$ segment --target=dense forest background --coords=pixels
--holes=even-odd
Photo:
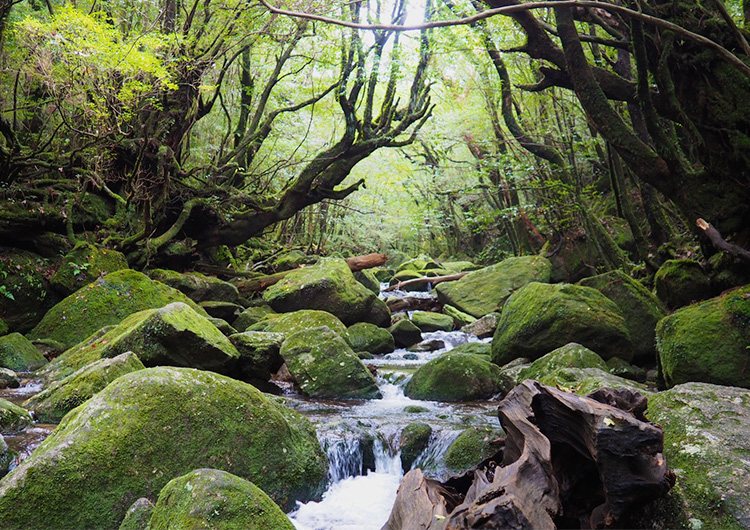
[[[748,261],[750,242],[750,80],[745,7],[735,2],[542,3],[529,10],[513,0],[384,4],[374,1],[327,5],[298,1],[275,7],[337,19],[339,24],[271,12],[271,5],[241,0],[44,2],[7,0],[0,8],[0,235],[5,243],[55,257],[84,239],[124,251],[132,266],[193,267],[197,261],[229,264],[249,261],[268,240],[318,253],[354,254],[371,251],[466,255],[488,264],[507,256],[541,252],[560,257],[569,280],[618,267],[654,272],[665,259],[679,255],[708,258],[723,250],[710,266],[737,268]]]

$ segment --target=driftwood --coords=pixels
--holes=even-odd
[[[714,247],[746,262],[750,263],[750,251],[747,250],[737,245],[727,242],[713,225],[701,218],[696,219],[696,225],[703,231]]]
[[[407,296],[405,297],[390,297],[385,299],[386,304],[392,313],[400,311],[426,311],[441,312],[443,305],[438,300],[436,296],[424,297],[419,297]]]
[[[432,284],[433,286],[441,282],[458,280],[468,274],[468,271],[449,275],[430,277],[425,277],[408,280],[398,283],[383,290],[384,292],[388,292],[401,289],[408,286],[424,283]]]
[[[237,288],[241,293],[258,292],[263,290],[277,283],[289,274],[300,268],[293,269],[272,274],[259,276],[236,284]],[[388,259],[387,255],[383,254],[372,253],[367,255],[357,256],[344,259],[352,272],[356,272],[365,269],[380,266],[386,263]]]
[[[455,477],[443,483],[420,479],[421,472],[412,471],[406,476],[397,496],[393,511],[383,530],[407,530],[413,528],[437,530],[527,528],[531,529],[580,528],[613,528],[632,511],[667,492],[674,484],[674,474],[669,470],[661,453],[663,446],[663,432],[659,426],[644,421],[646,399],[639,394],[624,390],[601,389],[587,397],[571,394],[528,380],[512,390],[500,404],[498,412],[501,423],[507,434],[504,449],[461,477]],[[414,514],[412,519],[404,521],[406,510]],[[426,516],[431,513],[437,515],[428,522]]]

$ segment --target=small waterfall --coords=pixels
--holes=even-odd
[[[342,436],[324,438],[323,448],[327,455],[329,460],[329,477],[330,483],[334,483],[349,477],[361,475],[363,470],[363,452],[361,444],[361,438],[353,433],[348,433]]]
[[[378,437],[373,447],[375,459],[375,472],[395,476],[400,479],[403,475],[403,471],[401,461],[401,454],[400,450],[394,449],[395,436],[391,436],[386,440]]]
[[[446,469],[444,463],[444,456],[450,446],[456,439],[462,431],[461,430],[443,429],[432,435],[425,450],[419,455],[412,465],[412,469],[421,468],[427,476],[441,480],[447,479],[450,474]]]

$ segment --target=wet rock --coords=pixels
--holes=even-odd
[[[164,284],[150,279],[142,273],[131,270],[121,270],[100,278],[70,295],[50,309],[39,324],[27,335],[31,339],[47,338],[58,341],[71,348],[104,326],[119,324],[124,318],[138,311],[162,307],[173,302],[182,302],[188,305],[202,316],[208,316],[204,310],[182,293]]]
[[[711,296],[710,281],[697,261],[686,259],[668,260],[659,268],[654,278],[654,284],[657,295],[669,309],[675,309],[688,305],[693,302],[707,299]]]
[[[136,500],[127,511],[123,520],[118,530],[148,530],[149,521],[153,513],[155,506],[149,499],[143,497]]]
[[[434,351],[445,348],[445,341],[438,339],[428,339],[408,347],[408,351],[413,352],[429,352]]]
[[[235,303],[239,300],[239,293],[237,288],[231,283],[196,272],[180,273],[172,270],[160,269],[146,271],[149,277],[172,287],[180,291],[196,302],[211,301]]]
[[[244,529],[261,530],[294,530],[292,523],[270,497],[254,484],[242,478],[227,472],[214,469],[198,469],[172,480],[161,490],[149,524],[149,530],[158,530],[198,528],[209,528],[217,530]]]
[[[340,335],[326,327],[319,327],[298,332],[287,337],[282,346],[280,352],[288,369],[304,393],[312,397],[342,399],[369,399],[382,397],[373,376]]]
[[[50,279],[51,286],[63,296],[67,296],[100,277],[112,272],[130,268],[124,255],[117,251],[96,246],[86,242],[79,242],[69,253],[65,255],[57,271]]]
[[[411,469],[412,465],[417,458],[424,450],[427,446],[432,434],[432,429],[430,425],[423,423],[410,423],[401,431],[399,445],[401,453],[401,459],[402,469],[406,472]]]
[[[750,341],[750,285],[718,297],[680,309],[660,321],[656,330],[658,352],[662,375],[668,386],[694,381],[743,387],[750,387],[750,371],[748,367],[748,345]]]
[[[45,423],[58,423],[69,411],[85,402],[113,381],[122,375],[146,368],[136,355],[131,352],[126,352],[110,359],[101,359],[92,363],[63,379],[55,382],[36,395],[23,403],[24,407],[33,411],[36,420]]]
[[[504,435],[503,429],[487,427],[472,427],[463,431],[448,448],[445,455],[445,464],[449,471],[459,474],[473,467],[478,463],[492,456],[502,448],[501,440]]]
[[[544,282],[549,281],[551,265],[547,259],[540,256],[526,256],[509,258],[497,264],[470,273],[457,281],[443,282],[436,286],[439,300],[445,304],[449,304],[470,315],[479,318],[489,313],[501,311],[504,303],[511,294],[531,281]]]
[[[388,330],[394,338],[397,347],[405,348],[414,345],[422,340],[422,334],[418,327],[413,324],[409,319],[400,319],[389,328]]]
[[[405,395],[413,399],[454,402],[487,399],[499,393],[504,394],[512,388],[515,382],[508,379],[502,375],[499,367],[480,356],[449,352],[419,367],[405,388]]]
[[[422,273],[416,270],[403,270],[395,273],[389,282],[389,286],[393,286],[413,279],[418,279],[423,277]],[[409,292],[424,292],[429,290],[427,283],[416,283],[410,285],[404,286],[402,290]]]
[[[480,338],[492,337],[494,335],[500,315],[500,313],[492,312],[478,319],[474,322],[466,325],[461,328],[462,332],[475,335]]]
[[[5,434],[17,432],[31,425],[33,420],[30,413],[26,410],[4,399],[0,398],[0,433]]]
[[[2,435],[0,435],[0,478],[4,476],[8,473],[10,467],[15,457],[15,455],[9,448]]]
[[[476,322],[476,318],[468,314],[463,312],[452,306],[447,304],[443,306],[443,313],[449,316],[453,319],[453,328],[459,329],[474,322]]]
[[[395,351],[395,343],[393,335],[387,330],[369,323],[357,323],[347,328],[348,342],[354,351],[365,351],[375,355],[381,355]]]
[[[27,372],[36,370],[47,364],[47,361],[38,349],[27,339],[19,333],[11,333],[11,334],[0,337],[0,367],[6,368],[18,372]]]
[[[652,393],[645,385],[611,374],[607,371],[597,368],[581,368],[559,367],[555,370],[545,373],[538,380],[543,384],[581,395],[587,395],[601,388],[609,388],[618,389],[623,388],[646,395]]]
[[[281,333],[259,332],[250,331],[231,335],[229,341],[234,345],[239,353],[239,359],[234,373],[237,378],[249,382],[256,380],[268,381],[272,373],[276,373],[284,362],[279,352],[285,336]]]
[[[0,368],[0,389],[11,388],[17,388],[21,385],[19,379],[15,372],[9,369],[5,368]]]
[[[625,321],[618,307],[596,289],[568,284],[545,284],[533,282],[521,288],[509,298],[505,305],[492,341],[493,362],[502,365],[515,358],[524,357],[536,359],[557,348],[574,341],[594,351],[604,359],[616,356],[628,361],[632,358],[632,345]]]
[[[292,509],[296,499],[307,501],[321,494],[327,473],[327,459],[321,450],[313,427],[304,417],[269,399],[252,386],[211,372],[182,368],[160,367],[138,371],[120,377],[84,404],[68,414],[54,432],[23,462],[0,482],[0,510],[5,528],[118,528],[130,504],[140,497],[153,497],[172,479],[199,468],[220,469],[252,481],[284,509]]]
[[[419,328],[421,332],[446,331],[451,331],[453,328],[453,318],[447,315],[426,311],[415,311],[412,315],[411,319],[413,324]]]

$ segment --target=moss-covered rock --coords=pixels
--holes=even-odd
[[[454,307],[447,304],[443,306],[443,313],[449,316],[453,319],[453,325],[454,329],[459,329],[463,327],[476,321],[477,319],[471,315],[465,313]]]
[[[650,396],[647,415],[650,420],[659,423],[664,429],[664,455],[670,467],[677,475],[676,484],[670,494],[679,510],[661,523],[661,528],[679,528],[688,523],[691,528],[744,529],[750,527],[750,466],[747,461],[750,450],[750,392],[745,389],[700,383],[687,383]]]
[[[405,282],[414,279],[422,278],[423,274],[416,270],[407,269],[396,272],[389,281],[389,286],[394,286],[402,282]],[[423,292],[428,290],[427,283],[415,283],[407,286],[403,286],[402,290],[409,292]]]
[[[475,335],[480,338],[492,337],[496,329],[500,317],[500,313],[494,312],[486,315],[478,319],[474,322],[466,325],[461,328],[462,332]]]
[[[2,435],[0,435],[0,478],[6,475],[9,470],[12,463],[15,457],[15,453],[11,451],[9,447],[5,441]]]
[[[373,274],[380,283],[384,283],[389,282],[395,272],[393,269],[382,267],[372,269]]]
[[[473,427],[463,431],[448,448],[445,455],[445,464],[448,469],[456,474],[464,472],[497,453],[503,446],[496,442],[505,435],[502,430],[488,427]]]
[[[384,301],[377,297],[373,300],[373,304],[369,312],[365,317],[363,321],[367,323],[370,323],[380,327],[388,327],[391,323],[392,313]]]
[[[208,321],[210,322],[226,336],[230,336],[239,332],[233,327],[224,319],[212,317],[208,317]]]
[[[748,366],[750,359],[750,286],[745,286],[722,296],[680,309],[660,321],[656,329],[657,347],[662,375],[668,386],[693,381],[744,387],[750,387],[750,370]]]
[[[674,309],[688,305],[692,302],[708,299],[711,295],[710,281],[697,261],[686,259],[665,261],[654,276],[654,284],[657,295],[669,309]]]
[[[388,330],[394,338],[395,343],[397,347],[406,348],[418,343],[422,340],[422,335],[420,329],[407,319],[400,319],[389,328]]]
[[[33,421],[30,413],[26,410],[4,399],[0,398],[0,433],[6,434],[19,431],[29,426]]]
[[[355,271],[354,274],[355,279],[365,287],[377,295],[380,293],[380,283],[376,276],[371,270],[365,269],[366,270]]]
[[[412,315],[411,319],[413,324],[419,328],[422,332],[445,331],[449,331],[453,329],[453,318],[447,315],[442,314],[429,311],[415,311]]]
[[[467,271],[474,271],[483,268],[481,265],[478,265],[470,261],[443,261],[442,264],[443,268],[446,269],[452,273],[457,273]]]
[[[412,464],[427,446],[432,434],[432,429],[430,425],[423,423],[410,423],[401,431],[400,436],[399,446],[401,453],[400,460],[401,458],[402,469],[406,472],[411,469]]]
[[[387,330],[369,323],[356,323],[347,329],[348,342],[354,351],[363,351],[378,355],[394,352],[395,346],[394,336]]]
[[[319,260],[318,256],[310,256],[298,250],[292,250],[282,254],[276,258],[273,264],[273,269],[279,272],[298,268],[304,265],[310,265],[314,264]]]
[[[102,359],[84,367],[64,379],[55,382],[36,395],[23,403],[24,407],[34,412],[36,420],[45,423],[58,423],[69,411],[85,402],[113,381],[122,375],[146,368],[136,355],[131,352],[126,352],[110,359]]]
[[[27,339],[22,335],[18,333],[11,333],[11,334],[0,337],[0,366],[18,372],[27,372],[36,370],[47,364],[47,361],[38,349]]]
[[[300,331],[321,327],[327,327],[343,337],[347,336],[347,328],[337,317],[325,311],[313,310],[301,310],[290,313],[286,313],[260,322],[254,326],[251,326],[247,331],[263,331],[275,333],[281,333],[288,336]]]
[[[35,374],[43,379],[48,383],[68,376],[83,367],[100,359],[102,343],[100,343],[100,339],[109,332],[116,328],[116,326],[105,326],[88,337],[75,346],[65,351],[46,365]]]
[[[579,344],[571,342],[562,347],[558,348],[536,360],[528,367],[520,371],[519,376],[520,380],[529,379],[534,379],[538,380],[546,375],[554,372],[560,368],[597,368],[604,371],[608,371],[608,367],[606,363],[599,355],[587,348]]]
[[[56,340],[70,348],[104,326],[118,324],[127,316],[142,310],[162,307],[173,302],[183,302],[191,307],[202,316],[208,316],[204,310],[182,293],[164,284],[150,279],[142,273],[131,270],[120,270],[98,279],[69,296],[50,309],[39,324],[27,335],[31,339],[44,338]]]
[[[327,463],[311,424],[302,416],[267,398],[252,386],[211,372],[182,368],[160,367],[134,372],[120,377],[84,404],[70,412],[48,438],[18,467],[0,481],[0,511],[3,515],[3,527],[9,529],[46,528],[117,528],[130,505],[140,496],[153,500],[169,480],[199,468],[221,469],[252,481],[285,510],[293,507],[296,499],[304,501],[320,495],[327,473]]]
[[[143,497],[136,500],[127,511],[123,520],[118,530],[148,530],[149,521],[153,513],[155,506],[149,499]]]
[[[465,401],[487,399],[499,393],[505,394],[514,386],[514,382],[507,379],[502,375],[500,368],[481,356],[449,352],[419,367],[405,387],[405,395],[413,399],[441,401]]]
[[[268,381],[272,373],[277,371],[284,362],[279,353],[285,335],[279,333],[259,332],[250,331],[231,335],[229,339],[239,353],[239,359],[234,371],[236,377],[245,381],[252,382],[256,380]]]
[[[355,280],[353,274],[344,260],[331,258],[319,261],[316,265],[295,270],[280,281],[266,289],[263,294],[263,299],[277,312],[288,312],[306,309],[329,311],[347,325],[366,320],[369,315],[377,296]]]
[[[117,251],[101,247],[85,242],[79,242],[69,253],[65,255],[56,273],[50,278],[50,282],[54,289],[62,295],[67,296],[100,277],[115,271],[129,268],[125,256]]]
[[[656,360],[655,345],[655,330],[657,322],[666,315],[666,311],[660,300],[641,284],[621,271],[618,270],[580,280],[579,285],[595,288],[617,304],[623,315],[632,340],[634,362],[647,363],[653,364]]]
[[[10,329],[7,323],[1,318],[0,319],[0,337],[9,333]]]
[[[214,469],[197,469],[185,475],[172,479],[161,491],[149,524],[149,530],[176,530],[206,528],[218,530],[294,530],[292,523],[276,504],[259,488],[249,481],[227,472]]]
[[[517,384],[521,383],[525,379],[520,376],[520,373],[531,365],[531,360],[524,358],[517,358],[502,366],[501,367],[501,372],[508,378],[512,380]]]
[[[298,332],[287,337],[281,348],[281,356],[285,361],[288,369],[302,390],[310,397],[342,399],[369,399],[382,397],[374,377],[339,334],[326,327],[321,327]]]
[[[476,355],[480,355],[488,358],[488,361],[491,356],[491,346],[489,343],[479,342],[466,342],[468,343],[461,344],[450,350],[450,353],[463,353]]]
[[[196,272],[192,272],[180,273],[175,271],[163,269],[155,269],[147,271],[148,276],[153,279],[170,286],[182,292],[195,302],[212,301],[219,301],[223,302],[236,303],[239,298],[239,294],[238,290],[235,286],[228,282]]]
[[[596,290],[591,288],[567,284],[552,285],[533,282],[520,289],[507,300],[492,341],[493,362],[502,365],[515,358],[522,357],[536,359],[549,352],[570,342],[576,342],[596,352],[604,359],[617,356],[629,361],[632,357],[632,343],[623,317],[616,304]]]
[[[451,305],[466,313],[478,318],[492,312],[501,311],[504,303],[513,292],[532,281],[543,282],[549,281],[551,266],[550,262],[541,255],[509,258],[497,264],[470,273],[459,280],[450,282],[442,282],[436,286],[438,297],[442,303]]]
[[[43,273],[50,267],[49,261],[38,255],[30,252],[0,247],[0,317],[8,327],[8,331],[26,332],[35,326],[42,318],[47,310],[54,302],[54,297],[50,296]]]
[[[214,318],[219,318],[226,321],[233,321],[241,314],[244,308],[236,303],[217,301],[203,301],[198,304],[207,312],[205,313]]]
[[[12,370],[5,368],[0,368],[0,389],[13,388],[18,388],[20,385],[20,381],[17,374]]]
[[[259,322],[270,315],[276,315],[276,313],[269,305],[261,305],[257,306],[252,306],[244,309],[231,325],[239,332],[245,331],[251,326]]]
[[[640,382],[646,381],[647,375],[647,371],[643,368],[631,364],[617,357],[613,357],[606,362],[609,373],[614,375],[628,379]]]
[[[581,395],[587,395],[601,388],[625,388],[646,395],[651,392],[645,385],[613,375],[607,371],[597,368],[581,368],[559,367],[555,370],[546,373],[537,379],[545,385],[557,387],[563,390]]]

